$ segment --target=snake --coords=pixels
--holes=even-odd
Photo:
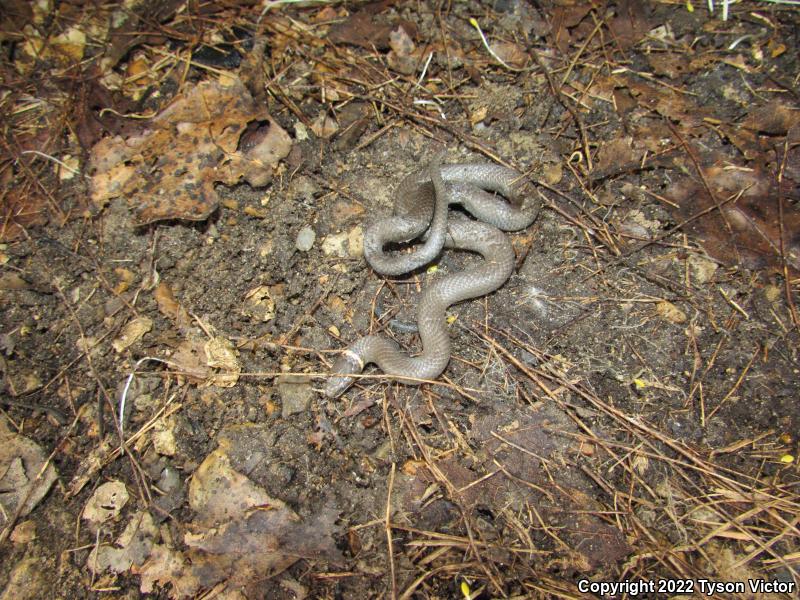
[[[492,163],[467,163],[443,165],[438,155],[428,167],[412,173],[402,180],[396,191],[393,215],[372,223],[364,232],[364,255],[370,266],[378,273],[387,276],[399,276],[423,267],[437,258],[445,247],[480,254],[483,260],[476,265],[436,280],[422,290],[417,307],[417,327],[423,351],[415,356],[405,353],[394,340],[375,334],[361,337],[344,350],[333,364],[324,392],[328,398],[337,398],[349,388],[355,379],[352,375],[361,373],[366,365],[374,362],[385,374],[397,377],[402,383],[413,385],[437,378],[445,369],[451,357],[451,343],[446,326],[446,310],[453,304],[486,295],[498,289],[508,280],[514,269],[516,257],[506,232],[526,229],[538,215],[539,205],[522,207],[520,200],[520,175],[512,169]],[[415,242],[423,242],[411,252],[387,251],[387,246]],[[474,219],[454,213],[450,219],[449,205],[461,205]]]

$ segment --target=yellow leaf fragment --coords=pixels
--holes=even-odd
[[[152,329],[153,322],[150,318],[142,316],[131,321],[124,327],[119,337],[112,342],[112,346],[118,354],[132,345],[140,339],[148,332]]]
[[[677,324],[684,323],[687,319],[686,314],[676,306],[670,302],[665,300],[660,302],[656,306],[656,311],[659,316],[668,321]]]

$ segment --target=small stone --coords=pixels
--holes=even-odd
[[[157,485],[160,490],[165,493],[170,493],[180,489],[181,485],[180,473],[174,467],[166,466],[161,473]]]
[[[314,393],[310,383],[306,379],[300,380],[291,376],[281,376],[277,382],[277,387],[282,403],[282,417],[287,418],[293,415],[307,411]]]
[[[312,228],[308,226],[304,226],[298,233],[296,238],[295,245],[299,251],[306,252],[311,249],[316,238],[316,234]]]
[[[322,244],[323,253],[327,256],[334,256],[342,258],[348,257],[348,232],[341,232],[339,233],[326,236]]]
[[[358,225],[351,229],[348,235],[348,253],[351,258],[360,258],[363,254],[363,230],[361,225]]]

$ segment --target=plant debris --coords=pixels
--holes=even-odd
[[[270,179],[274,165],[289,153],[291,142],[287,134],[267,113],[263,107],[258,107],[241,82],[235,78],[217,82],[202,82],[151,120],[150,127],[133,136],[106,138],[94,145],[90,167],[92,175],[92,201],[97,209],[102,208],[112,198],[124,196],[135,211],[139,225],[169,219],[203,220],[218,207],[219,199],[214,187],[216,183],[235,184],[242,178],[255,187],[264,186]],[[258,132],[243,139],[249,125],[259,123]]]

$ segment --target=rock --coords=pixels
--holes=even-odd
[[[278,379],[277,383],[277,387],[282,403],[282,417],[287,418],[293,415],[307,411],[310,403],[314,395],[314,392],[308,380],[289,376],[283,376]]]
[[[341,232],[337,234],[332,234],[325,237],[322,244],[323,253],[327,256],[334,256],[342,258],[346,258],[348,255],[348,232]]]
[[[312,228],[308,226],[304,226],[298,233],[295,242],[296,249],[305,253],[312,248],[316,238],[316,234]]]

